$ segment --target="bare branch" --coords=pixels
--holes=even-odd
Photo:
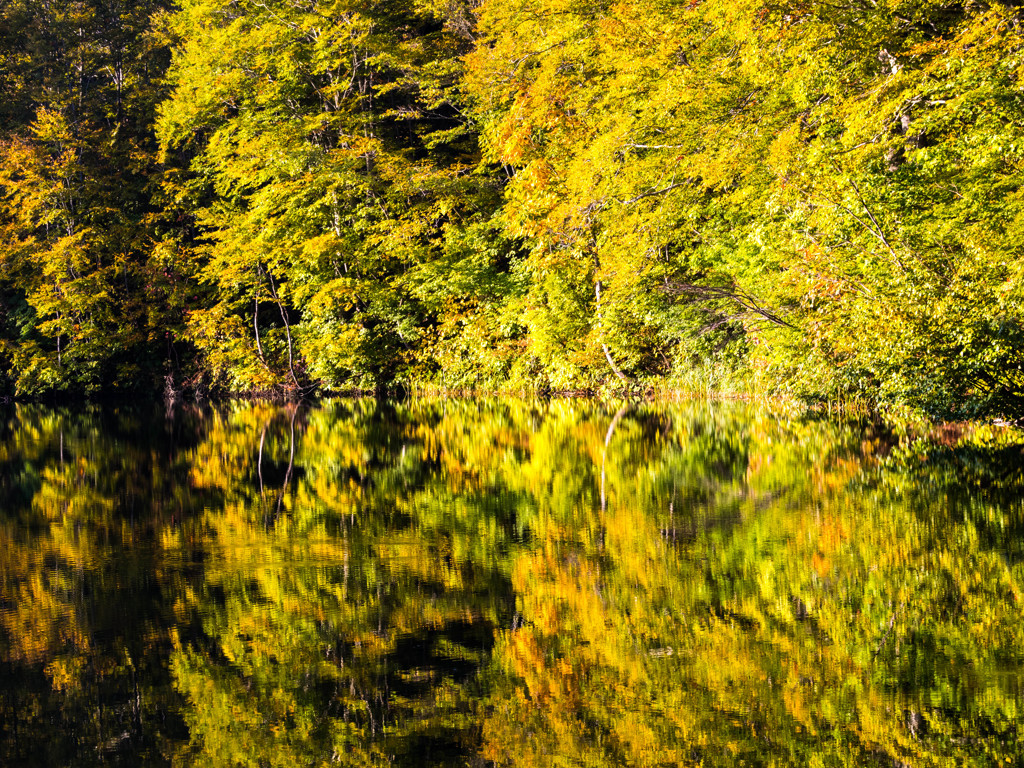
[[[705,286],[680,282],[667,282],[662,286],[663,291],[674,294],[690,296],[699,301],[722,300],[730,300],[743,307],[746,312],[755,314],[776,325],[794,330],[799,330],[799,328],[781,317],[777,313],[762,306],[751,296],[740,289],[715,286]],[[728,319],[736,319],[737,315]]]
[[[688,179],[681,182],[669,185],[669,186],[660,190],[656,190],[640,194],[633,198],[624,201],[616,199],[616,201],[623,205],[630,205],[642,199],[667,193],[675,189],[692,183],[692,179]]]

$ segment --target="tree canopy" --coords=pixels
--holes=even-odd
[[[400,3],[185,0],[179,3],[19,2],[2,10],[0,146],[0,346],[7,392],[21,397],[116,390],[256,392],[415,386],[550,389],[621,387],[749,388],[821,401],[857,399],[882,408],[911,408],[938,417],[1019,416],[1022,410],[1022,179],[1021,18],[1016,4],[905,0],[866,2],[499,0]]]

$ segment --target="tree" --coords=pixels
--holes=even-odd
[[[209,369],[232,389],[262,389],[286,382],[292,388],[316,381],[332,388],[352,383],[384,385],[414,367],[438,306],[427,302],[414,272],[440,258],[449,229],[486,220],[493,195],[486,180],[474,177],[476,141],[450,100],[466,38],[435,8],[390,3],[369,5],[347,1],[311,5],[187,2],[171,21],[180,42],[170,76],[175,91],[161,108],[160,133],[165,152],[192,152],[191,176],[182,184],[204,203],[198,215],[204,239],[194,247],[199,279],[208,286],[211,305],[190,314],[189,337],[205,355]]]
[[[64,390],[85,392],[152,385],[167,354],[162,335],[169,316],[165,315],[164,277],[149,264],[150,177],[156,172],[151,128],[154,106],[161,93],[158,82],[167,54],[148,34],[149,18],[161,5],[138,4],[129,11],[118,3],[15,3],[5,9],[5,24],[25,32],[4,40],[6,104],[0,135],[3,171],[0,180],[0,226],[3,230],[0,314],[4,329],[0,350],[12,372],[9,384],[21,396]]]

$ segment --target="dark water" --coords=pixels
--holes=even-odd
[[[19,409],[0,416],[0,765],[391,766],[891,766],[1024,765],[1024,515],[1021,447],[1012,436],[983,428],[965,445],[956,429],[907,451],[878,427],[780,417],[723,404],[644,405],[619,411],[588,402],[457,401],[386,404],[368,400],[283,408],[260,404],[176,411]]]

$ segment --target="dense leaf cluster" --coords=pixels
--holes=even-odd
[[[1020,12],[1014,4],[928,0],[833,3],[792,0],[484,0],[477,2],[330,0],[192,0],[140,3],[18,0],[5,6],[0,51],[0,347],[7,390],[22,396],[117,389],[254,391],[361,388],[399,383],[448,387],[592,388],[606,384],[756,388],[814,399],[858,399],[946,416],[1021,415],[1024,347],[1022,166],[1024,110],[1019,79],[1024,57]]]

